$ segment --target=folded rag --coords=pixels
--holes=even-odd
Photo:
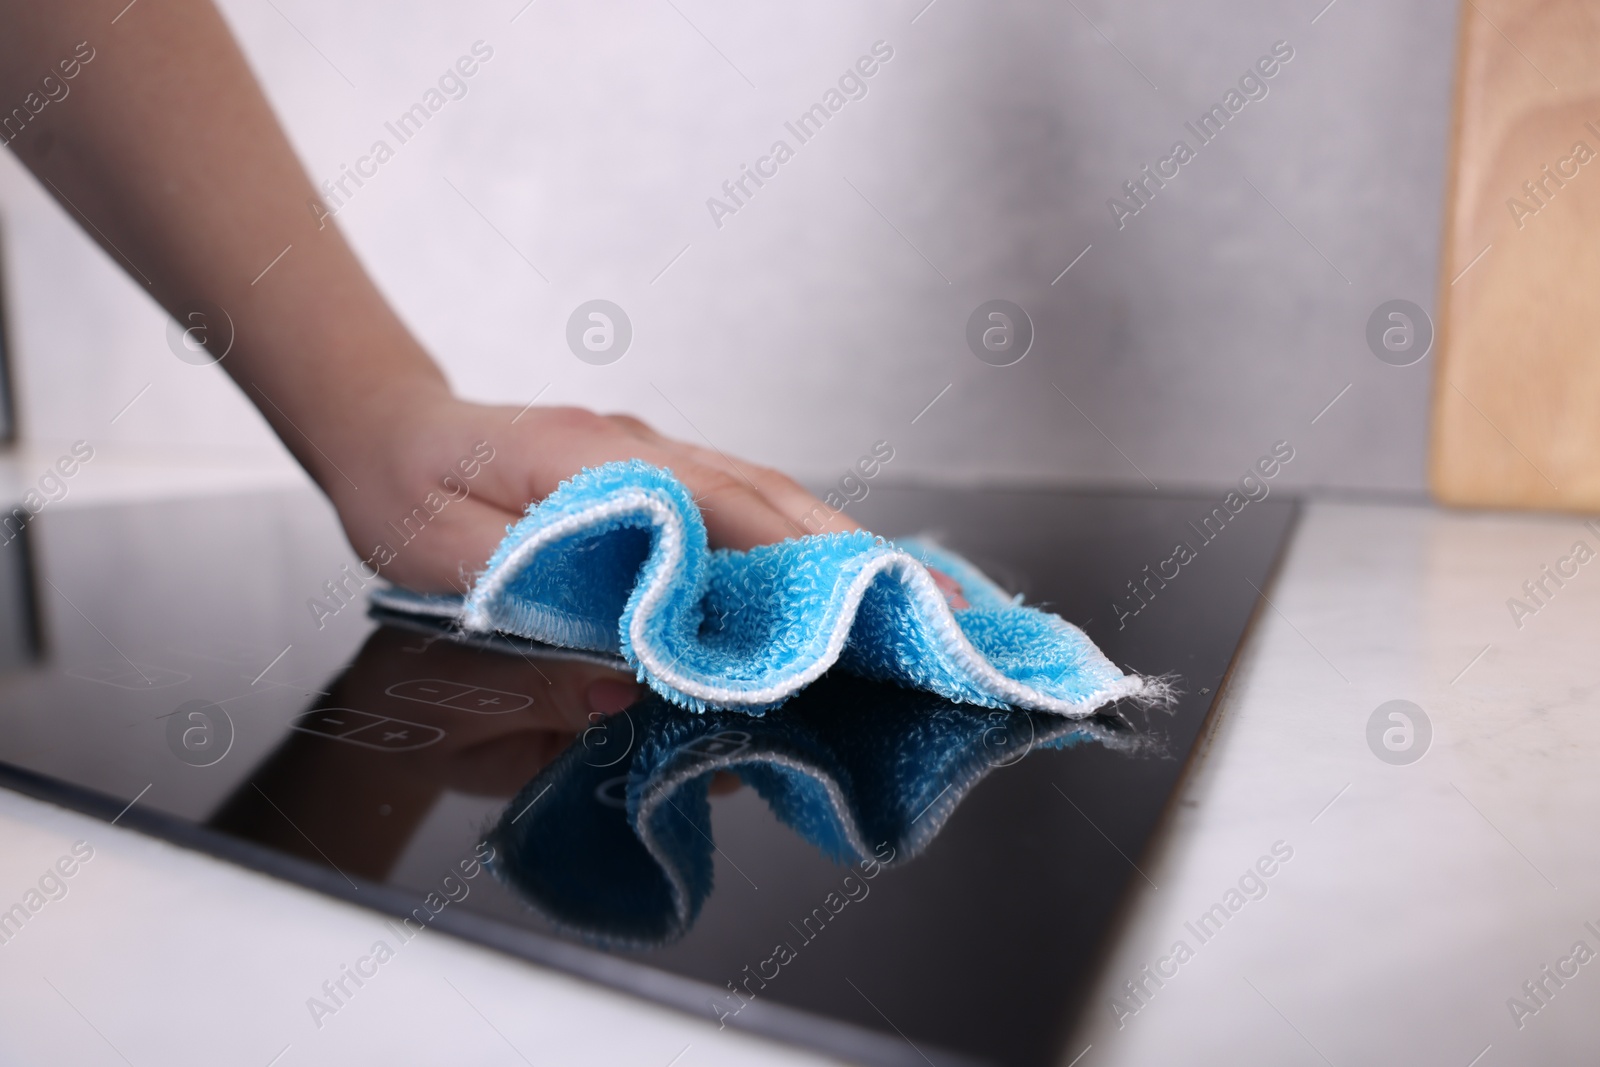
[[[467,597],[425,596],[389,588],[372,598],[381,609],[448,618],[469,634],[501,631],[557,646],[620,654],[646,684],[674,704],[696,711],[730,709],[756,714],[778,706],[836,664],[851,672],[937,693],[952,700],[993,707],[1015,706],[1081,718],[1122,697],[1158,703],[1167,693],[1163,681],[1122,673],[1079,628],[1012,598],[965,559],[934,544],[913,540],[891,542],[863,531],[804,537],[746,551],[709,550],[701,514],[683,485],[668,471],[630,460],[581,471],[511,527]],[[931,566],[958,582],[970,606],[953,610],[928,572]]]
[[[684,714],[652,697],[587,732],[518,792],[490,832],[497,874],[523,901],[559,928],[606,946],[634,949],[673,943],[693,925],[712,890],[715,848],[708,790],[716,772],[732,773],[761,796],[778,819],[836,863],[897,867],[924,852],[965,797],[994,769],[1014,765],[1035,749],[1098,743],[1129,754],[1160,750],[1160,743],[1112,716],[1079,720],[1022,711],[976,709],[894,686],[834,674],[772,714],[756,719],[737,713]],[[610,754],[626,745],[624,758]]]

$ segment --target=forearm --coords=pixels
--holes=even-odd
[[[360,448],[360,433],[404,394],[446,391],[442,375],[376,291],[338,230],[310,210],[317,196],[225,25],[209,0],[139,2],[111,24],[127,0],[0,0],[0,108],[22,107],[27,123],[11,120],[4,135],[20,159],[150,295],[172,313],[198,298],[222,307],[232,320],[235,342],[222,363],[313,475],[326,487],[340,476],[329,468],[343,451]],[[59,63],[75,61],[75,53],[91,57],[69,80]],[[57,80],[47,94],[39,82],[48,73]]]

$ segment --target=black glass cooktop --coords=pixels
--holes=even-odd
[[[1172,674],[1182,694],[1170,712],[1121,708],[1079,724],[1045,715],[970,707],[834,673],[767,718],[686,714],[650,698],[603,717],[586,700],[596,680],[619,677],[611,664],[505,641],[467,645],[414,622],[369,616],[351,556],[322,500],[299,491],[46,511],[0,552],[0,783],[388,913],[395,939],[443,930],[732,1025],[870,1064],[1060,1064],[1077,1053],[1065,1046],[1124,895],[1180,777],[1293,520],[1294,504],[1276,497],[1227,511],[1219,498],[875,487],[852,513],[884,534],[933,533],[1017,592],[1083,626],[1115,662],[1145,674]]]

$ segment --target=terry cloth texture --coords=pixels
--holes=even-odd
[[[951,700],[995,707],[1012,706],[1081,717],[1125,696],[1156,702],[1166,694],[1162,681],[1122,673],[1081,630],[1058,617],[1023,605],[956,554],[922,541],[890,542],[863,531],[804,537],[747,551],[709,550],[704,522],[690,495],[671,472],[632,460],[585,470],[529,510],[501,542],[465,600],[385,590],[373,596],[380,608],[451,618],[467,633],[503,632],[558,646],[620,654],[643,682],[674,704],[696,711],[730,709],[756,714],[778,706],[836,664],[852,673],[934,692]],[[931,566],[959,583],[970,607],[952,610],[928,571]]]
[[[609,947],[641,948],[671,943],[691,928],[713,888],[714,844],[708,788],[716,772],[731,772],[760,795],[778,819],[836,863],[899,866],[923,852],[966,796],[993,770],[1013,765],[1037,748],[1060,748],[1093,741],[1129,753],[1159,744],[1113,716],[1076,720],[1034,712],[977,709],[883,683],[832,674],[783,707],[759,719],[737,713],[684,714],[653,696],[587,732],[523,788],[501,815],[488,836],[497,853],[492,869],[528,905],[559,928]]]

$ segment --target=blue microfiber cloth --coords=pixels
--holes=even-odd
[[[382,609],[446,617],[469,634],[507,633],[567,648],[620,654],[644,682],[672,703],[692,710],[729,709],[756,714],[778,706],[836,664],[850,672],[934,692],[952,700],[993,707],[1014,706],[1080,718],[1119,698],[1159,703],[1168,693],[1162,680],[1123,674],[1080,629],[1053,615],[1025,606],[959,556],[924,541],[891,542],[863,531],[804,537],[746,551],[709,550],[704,522],[687,489],[668,471],[634,460],[583,470],[510,528],[466,598],[426,597],[390,589],[373,595]],[[952,610],[929,572],[931,566],[957,581],[971,606]]]
[[[970,791],[996,768],[1013,765],[1033,750],[1096,742],[1129,753],[1157,744],[1119,719],[1102,716],[1076,720],[1033,712],[973,708],[883,683],[830,674],[791,703],[759,719],[735,712],[686,715],[654,696],[605,721],[602,740],[585,734],[520,790],[490,831],[496,873],[523,901],[558,927],[608,947],[641,948],[674,942],[692,926],[713,887],[714,843],[708,788],[716,772],[731,772],[760,795],[780,821],[837,863],[900,866],[925,851]]]

